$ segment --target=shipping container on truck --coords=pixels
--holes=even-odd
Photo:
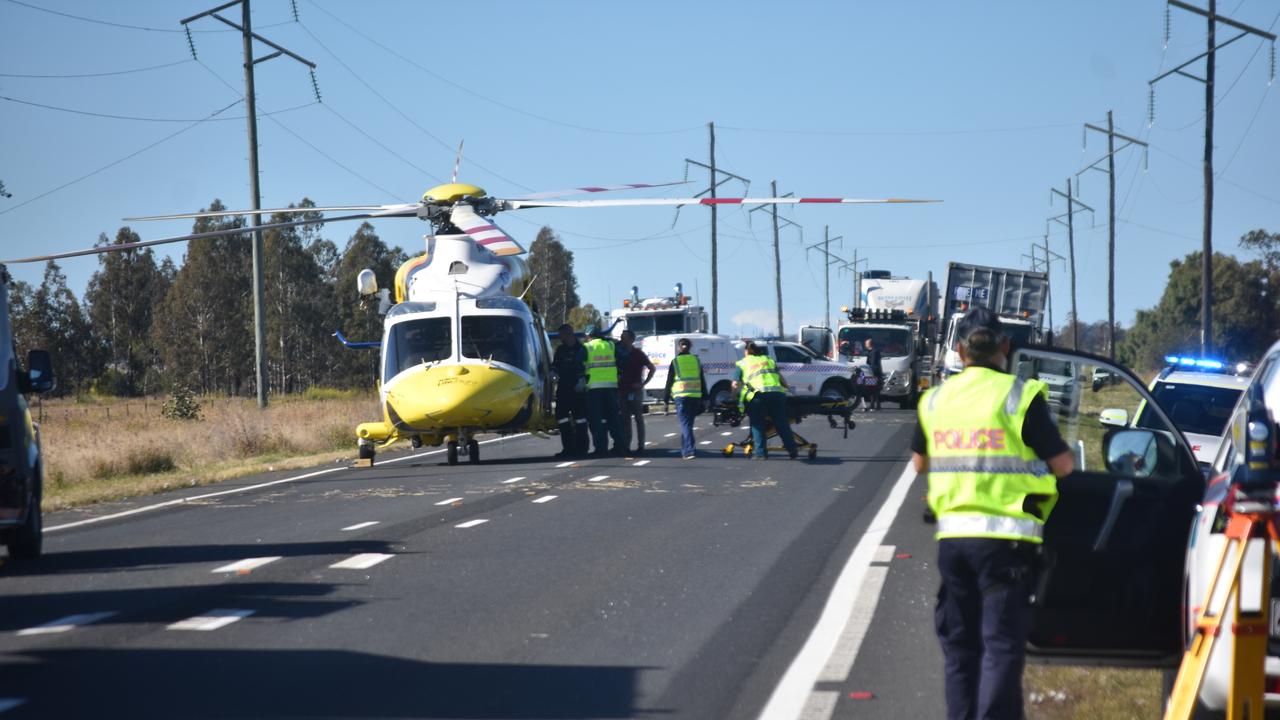
[[[943,377],[961,370],[963,366],[955,349],[957,325],[969,308],[984,307],[1001,317],[1005,327],[1005,333],[1015,346],[1042,342],[1044,315],[1049,292],[1048,273],[950,262],[942,302],[939,340],[937,345],[935,364]]]

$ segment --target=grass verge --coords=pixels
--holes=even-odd
[[[44,509],[50,511],[184,487],[209,484],[267,471],[303,468],[355,457],[355,423],[381,417],[376,394],[320,391],[301,396],[273,397],[269,407],[261,411],[250,398],[201,398],[201,420],[171,420],[160,416],[162,399],[55,399],[32,411],[42,415],[41,432],[45,466]]]
[[[1075,718],[1087,718],[1091,720],[1123,720],[1160,717],[1162,707],[1162,675],[1160,670],[1029,665],[1024,676],[1025,706],[1028,720],[1065,720]]]

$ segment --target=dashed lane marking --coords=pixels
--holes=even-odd
[[[217,497],[250,491],[352,469],[348,467],[335,467],[262,483],[175,499],[128,510],[52,526],[45,526],[42,532],[47,533],[121,518],[164,508]],[[441,453],[447,450],[441,449],[413,454],[388,460],[379,461],[378,465],[387,465]],[[510,440],[529,435],[529,433],[519,433],[513,435],[481,441],[478,444],[483,445]]]
[[[213,609],[202,615],[192,617],[166,626],[169,630],[192,631],[213,631],[231,624],[254,614],[255,610],[245,609]]]
[[[488,519],[475,519],[455,525],[455,528],[465,529],[477,526],[482,524],[488,522]]]
[[[352,569],[361,570],[370,568],[393,557],[393,554],[377,553],[362,553],[330,565],[330,569]]]
[[[564,468],[569,467],[575,464],[575,461],[567,461],[558,464],[554,467],[559,468]]]
[[[645,459],[647,460],[640,460],[634,463],[634,466],[641,467],[639,466],[644,466],[650,463],[650,460]]]
[[[524,476],[519,476],[512,478],[500,482],[503,484],[509,484],[517,482],[527,478]]]
[[[71,615],[37,626],[19,630],[16,635],[23,636],[64,633],[80,626],[87,625],[106,619],[117,614],[113,611],[101,612]]]
[[[674,437],[678,434],[673,432],[674,433],[668,433],[664,435],[665,438],[669,438]]]
[[[645,443],[647,447],[648,446],[656,445],[657,444],[656,441],[648,441]]]
[[[708,440],[704,440],[699,442],[700,445],[710,445],[712,441]]]
[[[533,500],[532,502],[536,504],[540,504],[549,502],[559,497],[555,495],[546,495]]]
[[[342,528],[342,531],[346,532],[359,530],[379,524],[379,521],[366,521]]]
[[[459,502],[464,499],[460,497],[453,497],[455,498],[450,498],[434,503],[437,506],[441,506],[450,505],[454,503]]]
[[[723,431],[725,432],[721,432],[721,436],[731,436],[733,433],[729,431]]]
[[[594,483],[602,481],[608,479],[609,475],[599,475],[587,479],[587,482]]]
[[[26,700],[23,698],[0,698],[0,712],[11,710],[25,704]]]
[[[238,561],[221,566],[211,571],[214,573],[225,573],[248,572],[268,564],[275,561],[280,560],[282,556],[271,556],[267,557],[250,558]]]

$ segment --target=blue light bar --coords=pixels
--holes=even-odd
[[[1169,364],[1183,367],[1204,369],[1209,370],[1223,370],[1227,367],[1223,361],[1211,359],[1183,356],[1169,355],[1164,358],[1165,362]]]

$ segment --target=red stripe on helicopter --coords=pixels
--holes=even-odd
[[[472,226],[465,229],[469,234],[472,233],[499,230],[496,226],[489,224],[481,225]]]
[[[477,244],[483,246],[511,240],[504,235],[504,236],[489,238],[481,240],[477,240]]]

